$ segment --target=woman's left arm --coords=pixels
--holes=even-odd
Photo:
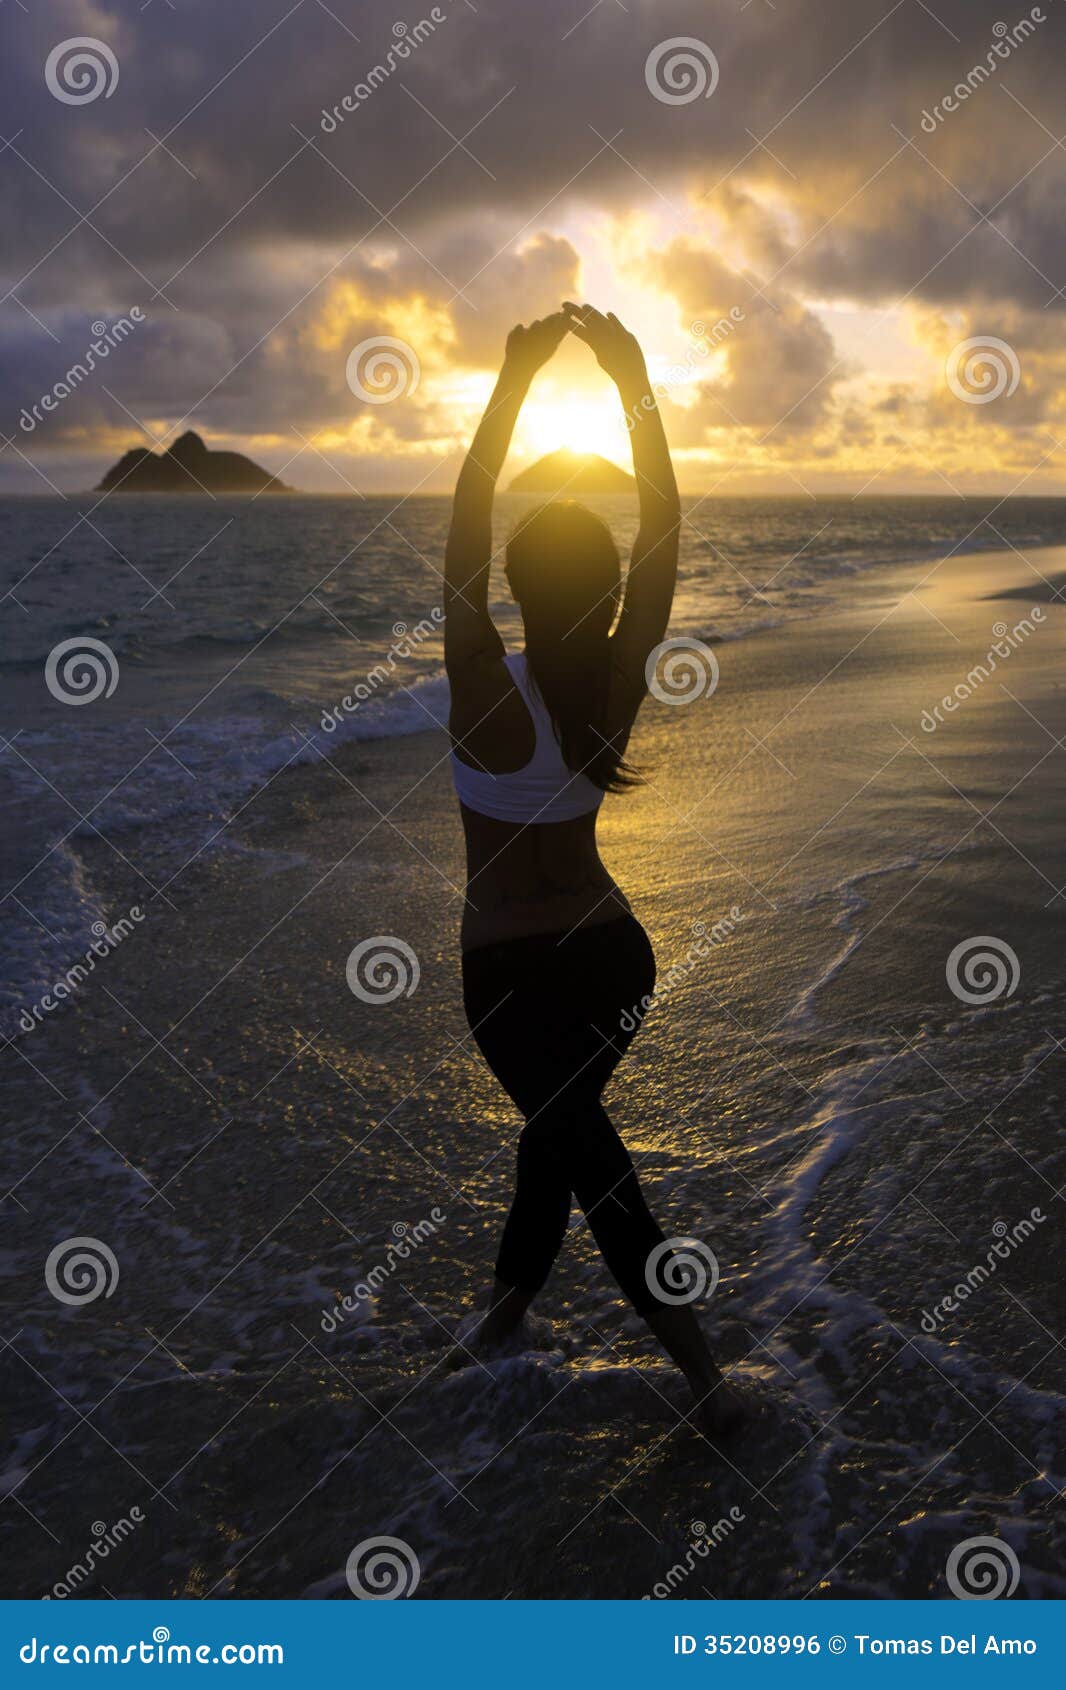
[[[561,311],[526,327],[518,326],[509,334],[501,374],[458,477],[445,556],[445,661],[450,679],[467,670],[469,665],[485,658],[497,660],[503,655],[503,644],[488,612],[488,588],[492,549],[492,506],[496,486],[511,440],[514,428],[534,375],[549,360],[569,329],[568,317]]]

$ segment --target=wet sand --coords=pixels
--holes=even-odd
[[[5,1146],[7,1471],[8,1595],[43,1595],[133,1505],[145,1518],[82,1584],[82,1596],[349,1596],[344,1563],[365,1538],[401,1537],[419,1558],[418,1597],[640,1597],[666,1585],[673,1596],[946,1596],[946,1556],[964,1538],[994,1532],[1017,1552],[1026,1596],[1062,1595],[1062,1299],[1062,919],[1066,613],[1042,581],[1062,579],[1062,551],[955,558],[902,598],[926,567],[882,573],[849,615],[777,629],[718,649],[722,675],[713,699],[646,707],[632,748],[648,784],[603,811],[603,854],[653,938],[661,977],[676,972],[607,1099],[668,1235],[701,1239],[718,1257],[722,1281],[702,1316],[755,1411],[751,1430],[717,1456],[684,1419],[685,1391],[613,1290],[578,1213],[540,1311],[556,1322],[552,1349],[451,1375],[442,1366],[459,1318],[483,1289],[508,1195],[517,1119],[468,1041],[457,981],[462,846],[439,733],[341,748],[333,764],[288,770],[251,798],[218,843],[170,879],[147,835],[79,846],[113,920],[137,903],[146,917],[67,1006],[2,1054],[17,1114]],[[43,1283],[48,1251],[72,1235],[105,1240],[120,1268],[111,1296],[62,1307]],[[418,987],[388,1003],[361,1003],[344,979],[351,948],[372,935],[396,935],[418,956]],[[984,934],[1011,948],[1019,968],[1013,992],[970,1004],[952,994],[944,970],[955,946]],[[922,721],[1026,611],[1026,597],[1046,615],[932,732]],[[930,1313],[1034,1209],[1043,1216],[954,1313]],[[693,925],[733,929],[692,964]],[[689,1546],[720,1519],[730,1521],[706,1555]],[[347,1292],[353,1312],[322,1319]],[[374,1297],[353,1294],[376,1268]]]

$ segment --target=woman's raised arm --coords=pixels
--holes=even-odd
[[[590,306],[566,303],[573,333],[591,347],[602,369],[617,385],[630,434],[639,501],[640,522],[629,565],[621,614],[612,639],[612,667],[627,694],[632,687],[638,703],[645,686],[645,665],[650,654],[666,635],[676,582],[680,519],[680,501],[666,438],[640,345],[612,313],[605,316]]]
[[[450,677],[483,658],[499,659],[504,649],[488,611],[488,586],[492,549],[491,525],[493,496],[518,416],[534,375],[550,359],[571,325],[567,315],[561,311],[526,327],[519,325],[509,334],[500,376],[458,477],[445,556],[445,662]]]

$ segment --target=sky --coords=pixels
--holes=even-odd
[[[0,493],[85,489],[131,445],[166,446],[191,426],[212,446],[245,451],[293,487],[318,492],[448,492],[498,368],[508,328],[578,298],[616,312],[643,342],[684,491],[740,494],[1066,493],[1066,139],[1059,140],[1066,52],[1063,0],[621,0],[128,0],[6,0],[0,11],[0,153],[4,238],[0,254]],[[507,474],[561,444],[627,461],[628,439],[617,397],[585,348],[571,338],[532,387]]]

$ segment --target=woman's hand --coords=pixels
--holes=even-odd
[[[571,331],[592,349],[601,368],[621,388],[647,384],[647,372],[644,357],[638,342],[613,313],[603,314],[590,305],[566,301],[564,309]]]
[[[571,327],[571,321],[564,311],[558,311],[541,320],[536,320],[527,326],[519,324],[508,334],[503,368],[529,381],[550,359]]]

